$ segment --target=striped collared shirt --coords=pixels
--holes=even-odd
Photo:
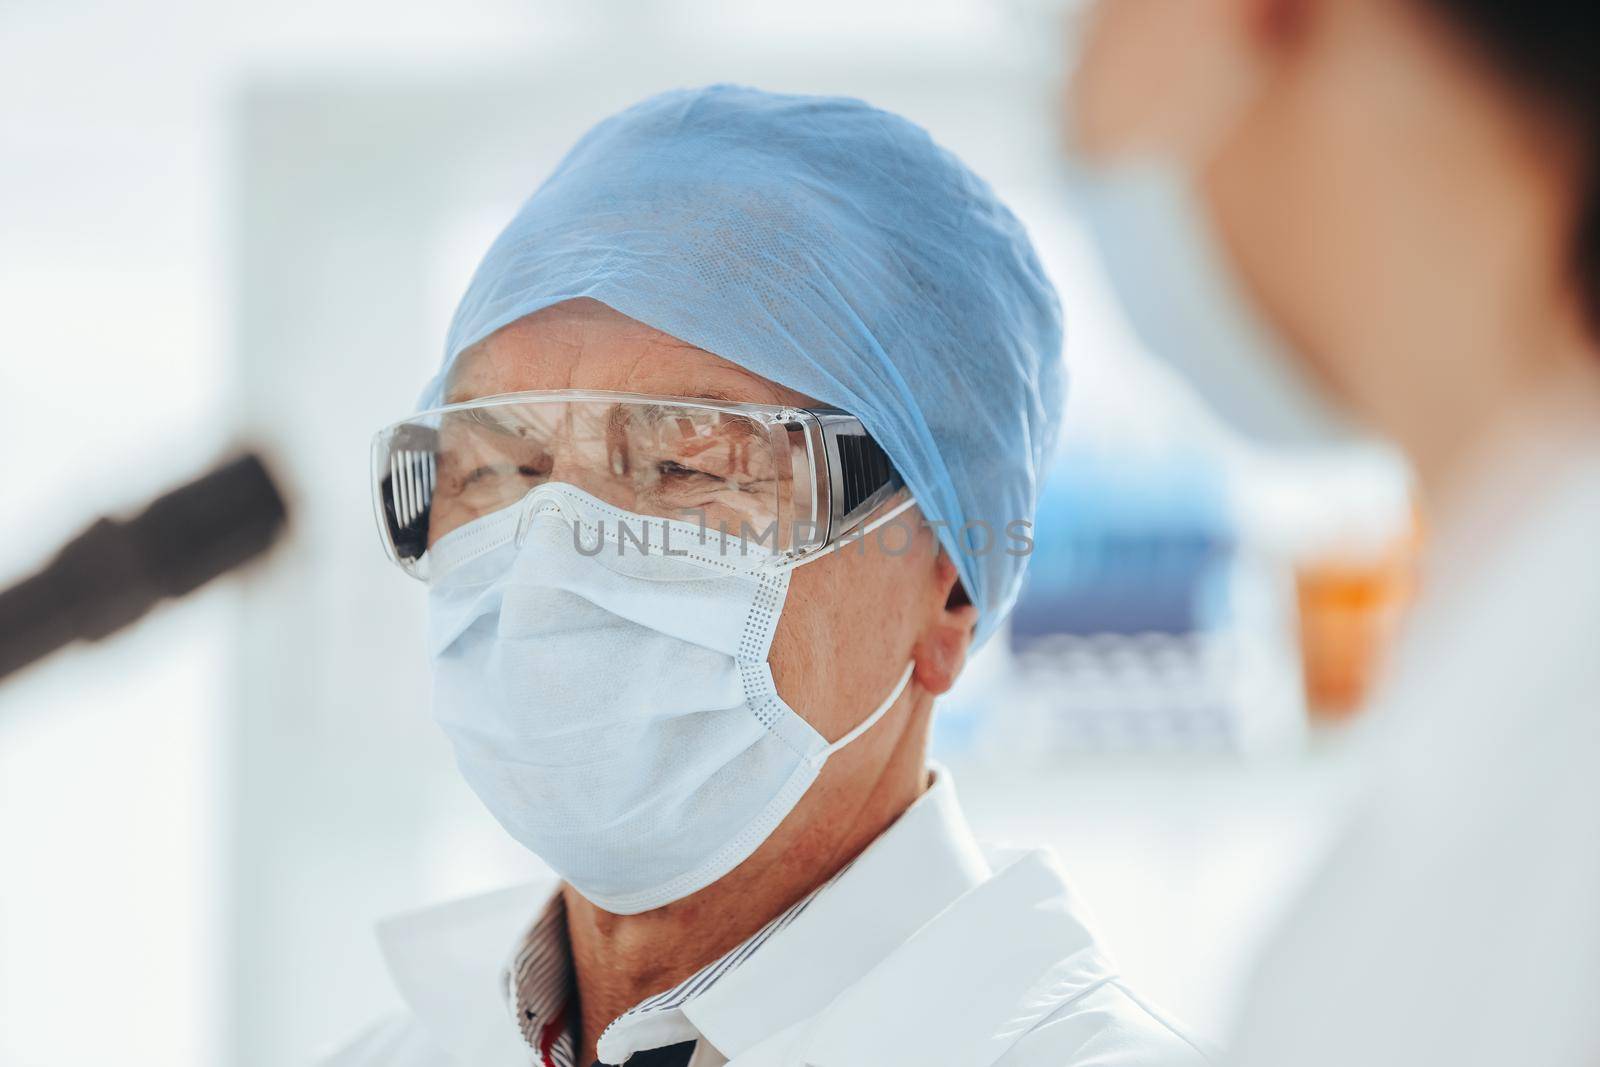
[[[558,890],[533,925],[526,931],[504,975],[505,994],[532,1055],[533,1067],[577,1067],[576,1020],[569,1009],[574,1002],[573,972],[563,896]],[[798,918],[815,899],[847,870],[849,865],[772,920],[744,942],[673,987],[644,999],[610,1023],[598,1041],[603,1062],[621,1064],[637,1052],[699,1038],[681,1009],[751,957],[774,936]]]

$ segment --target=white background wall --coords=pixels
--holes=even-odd
[[[213,589],[101,648],[73,650],[0,687],[0,1063],[25,1067],[83,1064],[297,1064],[393,1003],[368,932],[378,915],[523,876],[538,866],[502,837],[458,782],[426,716],[419,590],[386,564],[370,527],[365,448],[373,428],[405,412],[436,359],[450,305],[493,229],[587,124],[654,89],[728,78],[773,88],[855,93],[915,117],[994,182],[1032,225],[1069,306],[1078,424],[1116,423],[1131,440],[1169,436],[1185,408],[1130,355],[1062,211],[1054,180],[1055,18],[1046,5],[922,0],[916,3],[538,3],[474,0],[444,6],[329,0],[314,5],[16,0],[0,11],[0,410],[11,444],[1,457],[0,580],[21,574],[97,513],[128,507],[204,467],[237,440],[263,445],[296,494],[293,538],[247,581]],[[1229,764],[1081,766],[1025,781],[976,774],[965,792],[983,829],[1058,842],[1132,976],[1212,1033],[1226,1014],[1231,977],[1328,808],[1327,774]]]

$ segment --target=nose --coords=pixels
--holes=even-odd
[[[597,441],[576,442],[569,439],[561,442],[554,451],[548,481],[571,485],[614,506],[631,511],[634,504],[633,477],[628,465],[626,452]]]

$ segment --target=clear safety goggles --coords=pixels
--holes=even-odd
[[[617,508],[640,516],[693,523],[705,530],[751,539],[770,547],[778,558],[798,560],[854,534],[903,484],[887,456],[854,417],[835,409],[790,407],[599,391],[557,390],[495,395],[425,411],[379,431],[372,445],[372,477],[377,521],[387,553],[408,575],[429,578],[428,547],[470,521],[518,503],[542,483],[570,484]]]

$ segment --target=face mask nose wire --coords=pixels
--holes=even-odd
[[[829,757],[861,736],[880,720],[897,701],[906,689],[914,672],[915,662],[907,665],[890,695],[870,714],[864,720],[842,737],[810,758],[810,762],[819,769]]]
[[[515,546],[519,549],[523,547],[535,517],[546,512],[554,512],[574,523],[580,523],[578,516],[567,507],[559,496],[552,497],[552,493],[546,491],[546,484],[530,489],[516,506],[519,510],[515,539]]]

